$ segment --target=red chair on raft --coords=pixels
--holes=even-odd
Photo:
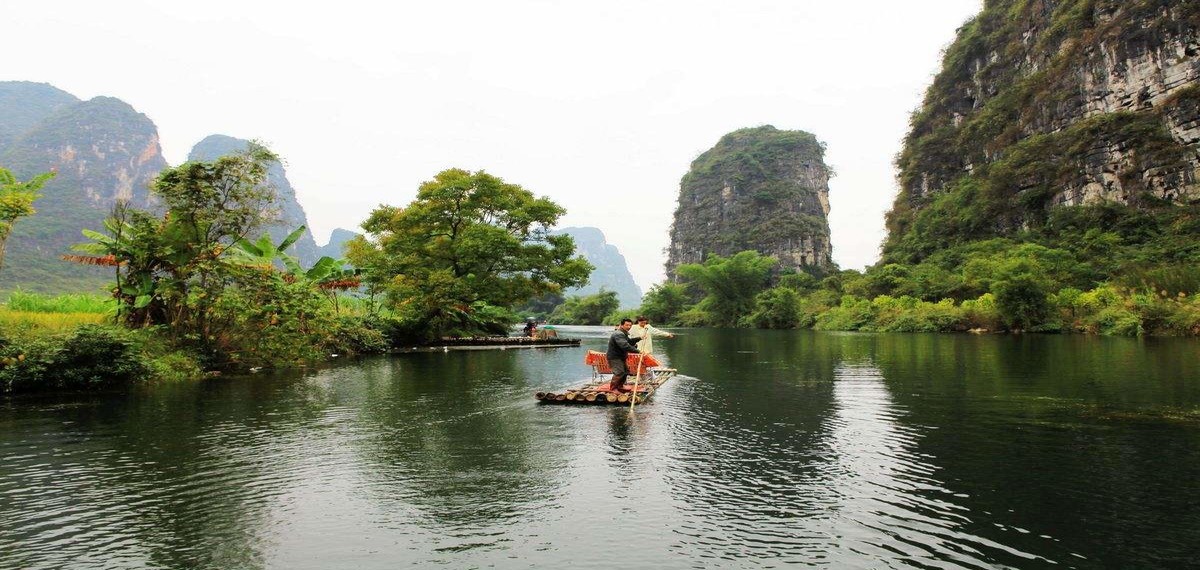
[[[652,354],[631,354],[626,356],[626,366],[632,376],[640,373],[644,379],[650,374],[649,369],[662,365]],[[613,374],[606,355],[606,353],[590,350],[586,352],[584,363],[593,368],[593,379],[600,380],[603,374]]]

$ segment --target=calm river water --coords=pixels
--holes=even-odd
[[[838,568],[1195,568],[1200,538],[1200,342],[1047,336],[883,335],[757,331],[688,330],[658,347],[683,375],[665,386],[652,403],[638,409],[536,405],[532,391],[567,386],[589,376],[580,348],[406,354],[360,361],[303,375],[260,375],[154,388],[121,397],[0,401],[0,568],[396,568],[401,567],[762,568],[804,565]],[[600,347],[604,329],[576,329],[588,347]]]

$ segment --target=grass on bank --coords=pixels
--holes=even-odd
[[[0,394],[54,391],[79,391],[105,389],[163,381],[178,381],[201,377],[203,371],[193,356],[169,347],[153,330],[130,331],[113,323],[114,302],[110,298],[86,294],[48,295],[17,291],[10,293],[5,304],[0,304]]]
[[[82,314],[86,313],[103,314],[110,314],[115,311],[116,305],[113,298],[95,294],[76,294],[48,295],[17,290],[10,293],[5,304],[8,310],[17,312],[40,313]]]

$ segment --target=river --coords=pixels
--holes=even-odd
[[[1119,339],[1070,336],[869,335],[792,331],[684,330],[657,347],[681,374],[639,409],[540,405],[531,396],[535,390],[560,389],[588,377],[581,348],[412,353],[353,361],[309,373],[263,374],[153,387],[122,395],[0,401],[0,568],[510,568],[767,568],[800,565],[841,568],[1189,568],[1200,542],[1200,342],[1177,339]],[[588,348],[602,347],[604,328],[572,328]]]

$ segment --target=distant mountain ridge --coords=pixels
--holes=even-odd
[[[154,210],[155,202],[149,185],[168,164],[162,154],[157,128],[150,118],[115,97],[98,97],[85,101],[45,83],[16,81],[0,83],[0,166],[10,169],[22,181],[43,172],[56,171],[58,175],[43,187],[42,197],[34,204],[37,214],[18,221],[8,242],[6,265],[0,272],[0,292],[20,287],[32,291],[57,292],[97,290],[111,279],[110,271],[102,268],[75,265],[59,259],[75,244],[84,241],[81,229],[100,230],[116,200],[126,200],[134,207]],[[281,223],[267,230],[278,241],[297,226],[309,224],[281,163],[271,166],[267,180],[276,189]],[[247,140],[213,134],[194,146],[188,160],[209,160],[246,148]],[[305,264],[310,264],[320,257],[320,251],[310,232],[294,245],[293,253]]]
[[[0,82],[0,156],[14,140],[32,129],[43,120],[65,107],[79,103],[79,99],[66,92],[44,83],[22,82]]]
[[[56,171],[58,175],[44,186],[43,197],[34,204],[38,214],[18,221],[9,240],[5,267],[0,272],[0,291],[20,286],[33,290],[50,291],[85,290],[97,288],[107,281],[110,274],[101,268],[77,266],[58,259],[74,244],[83,241],[82,228],[100,229],[113,204],[120,198],[139,208],[153,207],[149,184],[167,164],[162,155],[156,126],[150,119],[118,99],[100,96],[84,102],[48,85],[25,82],[0,82],[0,164],[23,180],[46,171]]]
[[[318,256],[327,256],[336,259],[341,259],[345,256],[344,247],[347,242],[361,235],[361,234],[342,228],[336,228],[331,233],[330,238],[326,244],[318,248]]]
[[[636,307],[641,304],[642,291],[633,278],[629,270],[624,257],[616,247],[608,243],[602,231],[593,227],[566,227],[552,233],[570,235],[575,241],[576,253],[584,257],[596,267],[589,280],[588,284],[582,287],[565,291],[564,295],[587,295],[599,292],[602,288],[616,292],[623,308]]]

